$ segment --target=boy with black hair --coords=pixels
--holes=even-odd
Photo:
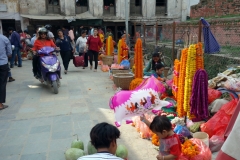
[[[93,146],[97,149],[97,153],[92,155],[84,156],[77,159],[80,160],[105,160],[103,159],[112,160],[124,160],[115,156],[114,156],[116,152],[117,147],[117,143],[116,141],[120,136],[120,131],[114,126],[105,122],[97,124],[93,127],[90,133],[91,142]]]
[[[177,134],[174,133],[172,129],[172,125],[170,121],[167,117],[161,116],[156,116],[151,123],[145,118],[145,116],[140,117],[140,118],[151,130],[154,133],[159,137],[160,141],[159,151],[160,151],[156,158],[158,159],[156,160],[179,160],[179,156],[181,155],[181,143]]]

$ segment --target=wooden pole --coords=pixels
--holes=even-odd
[[[199,21],[199,27],[198,38],[198,42],[201,42],[202,30],[202,24],[200,19]]]
[[[176,27],[176,23],[174,20],[173,25],[173,29],[172,27],[173,34],[173,38],[172,51],[172,61],[174,62],[175,55],[174,57],[175,49],[175,35]]]

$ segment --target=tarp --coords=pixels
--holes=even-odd
[[[220,46],[219,44],[212,33],[210,29],[210,24],[203,18],[201,18],[201,21],[203,25],[203,29],[204,43],[204,52],[207,53],[215,53],[220,51]]]

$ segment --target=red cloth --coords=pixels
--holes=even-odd
[[[91,35],[88,39],[87,43],[88,45],[88,49],[94,51],[99,52],[99,48],[101,48],[102,47],[102,43],[100,38],[98,35],[97,38],[95,38],[92,36]]]
[[[47,46],[52,47],[56,47],[56,46],[52,40],[41,40],[37,39],[34,43],[33,49],[31,50],[35,51],[39,50],[44,47]]]
[[[216,156],[216,160],[236,160],[234,158],[230,156],[223,152],[221,151],[223,150],[220,150],[217,157]]]
[[[160,153],[162,156],[166,156],[170,154],[178,157],[174,159],[177,160],[179,160],[179,156],[181,155],[181,143],[179,139],[179,136],[177,134],[173,134],[173,135],[166,138],[160,140],[160,146],[159,151],[160,149]]]

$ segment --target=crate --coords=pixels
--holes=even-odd
[[[114,85],[115,83],[116,87],[119,87],[123,90],[129,90],[129,87],[131,82],[134,78],[134,75],[133,74],[125,73],[116,73],[118,74],[114,74],[113,77]]]

